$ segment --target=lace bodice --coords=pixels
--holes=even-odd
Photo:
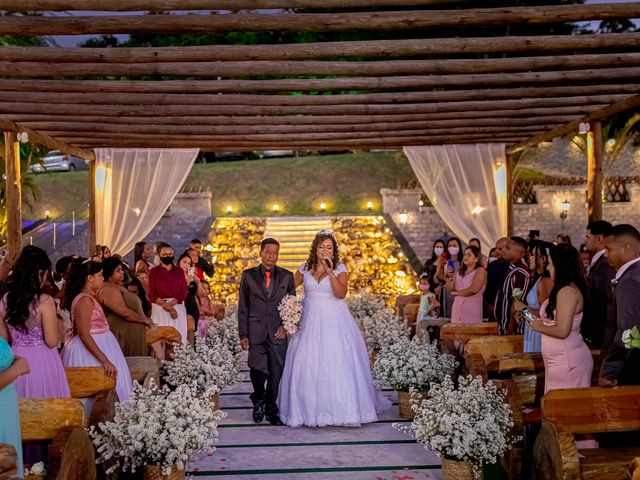
[[[21,331],[6,322],[6,294],[0,303],[0,315],[4,320],[8,328],[11,337],[12,345],[17,346],[35,346],[45,344],[44,336],[44,332],[42,324],[42,317],[38,309],[41,299],[39,298],[35,299],[30,309],[30,315],[26,322],[27,331]]]
[[[298,268],[298,272],[303,275],[303,283],[305,298],[336,298],[333,292],[329,278],[325,276],[318,282],[313,276],[311,272],[306,269],[305,264],[304,264]],[[336,276],[342,273],[347,273],[347,270],[344,264],[338,264],[333,271]]]

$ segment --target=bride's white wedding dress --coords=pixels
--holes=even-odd
[[[304,298],[301,328],[289,344],[278,397],[278,405],[282,422],[292,427],[337,425],[354,426],[377,421],[377,414],[390,406],[390,401],[382,396],[372,383],[368,354],[361,334],[344,300],[338,299],[333,293],[328,276],[317,282],[311,273],[305,270],[304,265],[297,270],[303,275]],[[348,271],[341,263],[334,271],[336,275]]]

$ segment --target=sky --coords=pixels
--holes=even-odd
[[[96,35],[62,35],[60,36],[54,36],[53,39],[56,43],[58,45],[62,47],[73,47],[83,43],[90,38],[96,37]],[[86,16],[121,15],[135,15],[143,12],[99,12],[77,11],[75,12],[59,12],[51,13],[51,15],[63,16],[68,15]],[[630,1],[628,0],[587,0],[585,3],[591,4],[596,3],[622,3]],[[583,22],[578,25],[587,25],[591,24],[591,28],[594,29],[598,27],[599,22]],[[129,35],[115,35],[120,41],[127,40],[128,36]]]

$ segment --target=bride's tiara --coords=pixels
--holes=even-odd
[[[332,237],[335,241],[336,238],[333,232],[325,229],[320,231],[316,234],[316,237],[323,236],[328,236]]]

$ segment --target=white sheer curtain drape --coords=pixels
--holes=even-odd
[[[423,189],[438,213],[454,234],[465,243],[475,236],[481,240],[483,253],[487,254],[497,239],[507,235],[507,214],[505,144],[463,144],[461,145],[440,145],[404,147],[404,151]]]
[[[109,246],[112,252],[123,255],[127,253],[152,230],[167,209],[187,177],[198,153],[199,149],[140,149],[105,148],[95,149],[96,157],[95,193],[96,211],[96,240],[98,244]]]

